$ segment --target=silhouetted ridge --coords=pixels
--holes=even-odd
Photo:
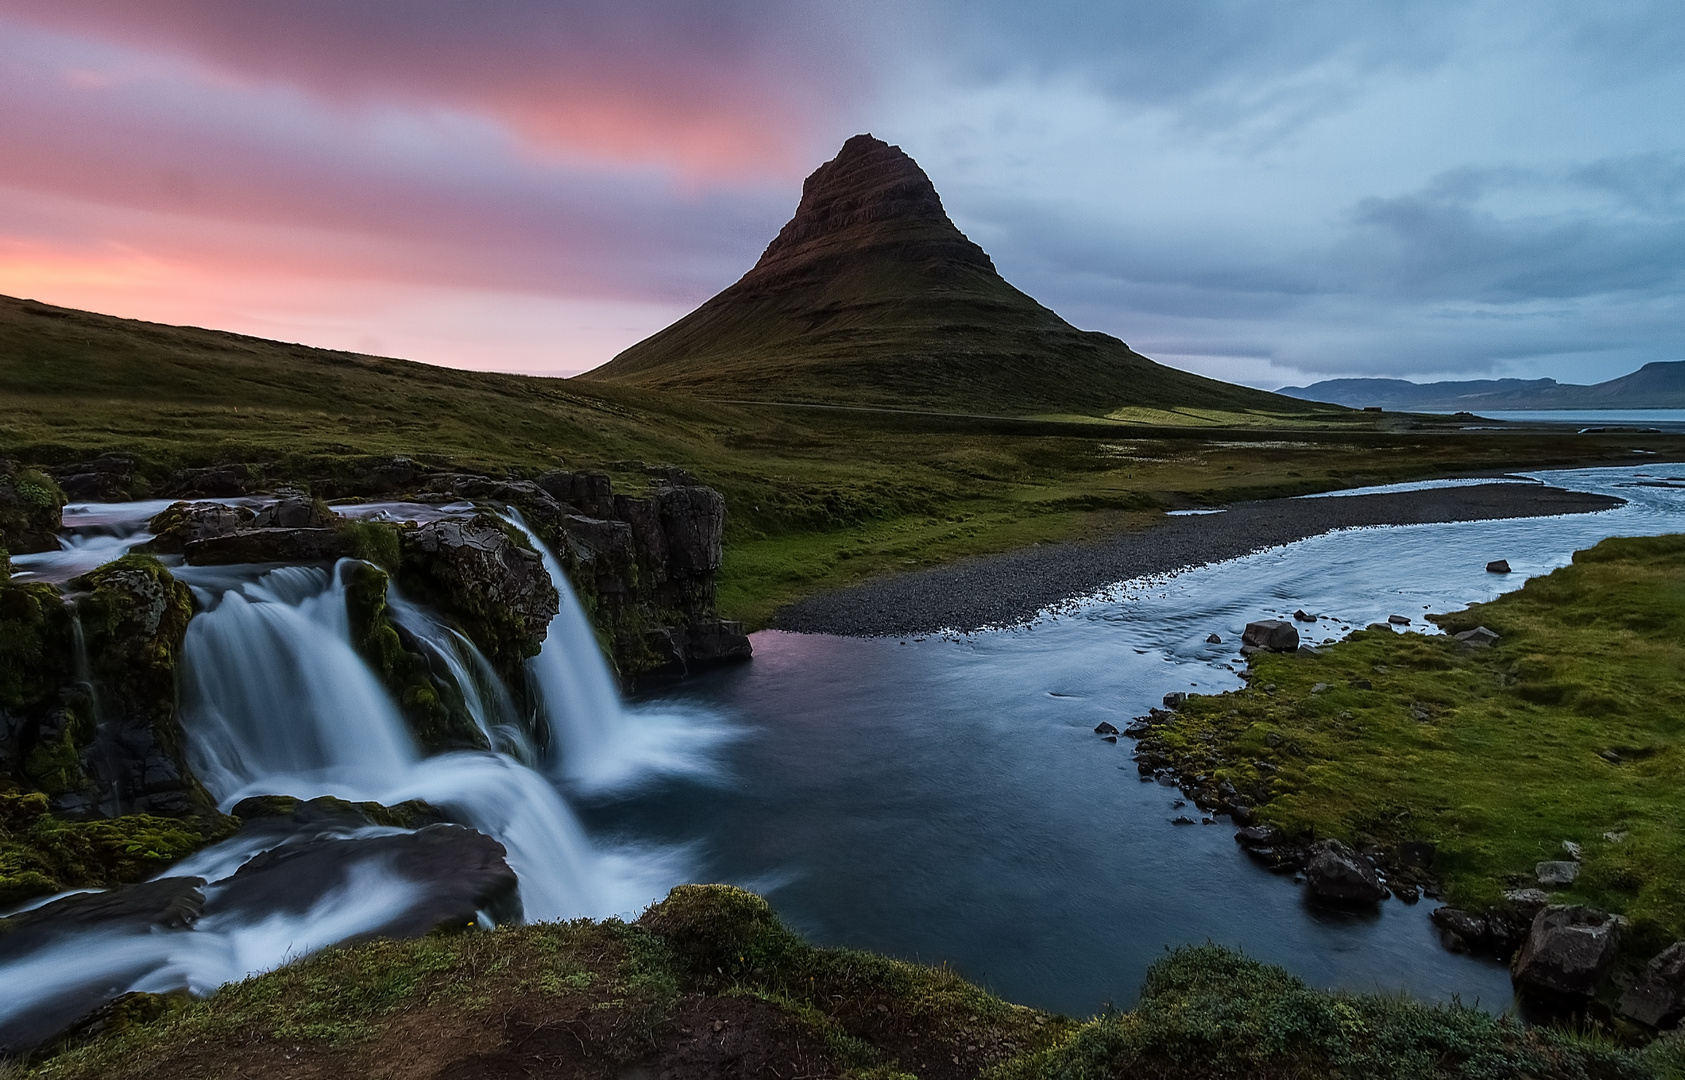
[[[734,398],[1022,413],[1074,412],[1102,415],[1129,405],[1304,412],[1304,404],[1158,366],[1108,335],[1078,330],[1001,278],[989,256],[953,224],[926,172],[901,149],[868,135],[857,135],[806,179],[797,210],[746,275],[683,318],[580,378]]]

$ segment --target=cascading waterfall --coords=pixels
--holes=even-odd
[[[521,531],[542,558],[544,567],[559,596],[558,611],[549,626],[540,654],[528,661],[527,671],[550,738],[550,771],[580,795],[598,795],[622,790],[654,775],[705,774],[711,767],[710,749],[730,735],[703,713],[625,709],[589,620],[557,558],[514,508],[508,508],[505,519]]]
[[[442,623],[424,608],[405,599],[393,584],[388,587],[388,606],[394,621],[413,636],[432,657],[445,667],[450,677],[462,694],[467,712],[492,749],[509,755],[531,766],[537,757],[526,732],[521,726],[513,699],[490,663],[468,638]]]

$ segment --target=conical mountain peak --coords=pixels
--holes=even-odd
[[[797,210],[747,274],[685,317],[581,378],[763,401],[932,408],[1016,413],[1073,412],[1104,415],[1124,405],[1281,408],[1285,399],[1159,366],[1110,336],[1078,330],[1001,278],[987,254],[954,226],[925,170],[900,148],[862,133],[806,178]]]

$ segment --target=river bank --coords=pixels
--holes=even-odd
[[[1621,505],[1619,498],[1526,483],[1497,483],[1321,498],[1275,499],[1238,503],[1217,512],[1168,517],[1154,526],[1087,543],[1043,544],[932,569],[875,578],[855,586],[802,599],[778,611],[771,625],[781,630],[854,636],[905,635],[1025,623],[1040,611],[1120,582],[1222,561],[1343,528],[1508,519],[1597,512]]]

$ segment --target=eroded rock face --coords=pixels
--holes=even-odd
[[[1290,652],[1296,650],[1300,643],[1298,630],[1291,622],[1280,620],[1261,620],[1248,623],[1243,634],[1243,644],[1254,648],[1280,652]]]
[[[1617,1009],[1623,1015],[1655,1028],[1674,1027],[1685,1015],[1685,941],[1670,946],[1651,960],[1635,982],[1620,996]]]
[[[1551,905],[1540,911],[1534,919],[1526,941],[1515,961],[1512,972],[1515,982],[1525,989],[1569,996],[1590,996],[1608,974],[1615,960],[1620,936],[1620,921],[1609,913],[1578,905]]]
[[[162,497],[189,499],[198,498],[226,498],[248,494],[257,489],[262,478],[245,464],[234,463],[198,468],[187,468],[176,471],[160,489]]]
[[[52,472],[68,499],[74,502],[110,502],[144,498],[149,492],[149,486],[135,471],[136,459],[122,454],[104,454],[91,461],[55,468]]]
[[[676,571],[694,574],[710,573],[720,568],[725,507],[724,498],[714,489],[698,486],[659,488],[654,494],[659,506],[662,527],[670,554],[670,563]]]
[[[1374,869],[1366,859],[1339,841],[1330,839],[1319,842],[1313,849],[1313,853],[1305,872],[1308,888],[1317,898],[1338,903],[1357,903],[1378,901],[1387,897],[1387,890],[1381,883]]]
[[[402,533],[400,579],[402,586],[435,603],[506,674],[516,673],[524,660],[538,654],[560,600],[538,556],[510,527],[484,512],[469,520],[438,520]]]

